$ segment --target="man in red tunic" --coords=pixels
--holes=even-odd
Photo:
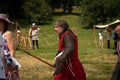
[[[69,26],[67,22],[63,20],[58,20],[57,22],[56,20],[55,26],[55,30],[59,37],[58,52],[56,55],[55,60],[56,58],[55,65],[55,70],[53,76],[54,74],[54,80],[86,80],[86,75],[82,65],[79,59],[78,58],[78,44],[77,37],[69,28]]]

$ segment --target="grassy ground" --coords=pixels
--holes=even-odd
[[[39,42],[40,48],[35,50],[27,49],[26,50],[30,52],[38,57],[39,57],[47,61],[52,64],[54,63],[54,57],[57,51],[57,45],[58,39],[55,32],[54,31],[54,22],[59,19],[67,20],[71,28],[73,28],[77,30],[77,32],[79,43],[79,58],[81,61],[83,65],[86,72],[87,80],[110,80],[110,78],[114,69],[115,63],[117,60],[117,58],[114,54],[113,56],[114,49],[112,49],[113,47],[113,41],[111,41],[111,49],[107,49],[106,46],[106,37],[104,40],[104,49],[100,48],[100,47],[95,45],[95,41],[93,35],[93,30],[91,29],[84,29],[80,26],[78,21],[79,17],[79,16],[74,14],[70,15],[59,14],[54,16],[54,19],[51,24],[45,25],[40,25],[38,26],[42,29],[41,30],[39,34]],[[30,56],[23,52],[19,50],[16,51],[16,56],[17,60],[21,63],[22,66],[23,67],[19,68],[19,72],[21,80],[53,80],[53,76],[52,76],[54,69],[47,65]],[[97,33],[100,30],[96,30]],[[97,35],[96,37],[98,37]],[[98,39],[97,40],[98,42]]]

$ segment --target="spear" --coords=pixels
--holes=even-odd
[[[53,65],[44,60],[33,55],[29,52],[25,50],[20,49],[22,50],[20,51],[22,51],[33,57],[42,62],[52,67],[53,67]]]

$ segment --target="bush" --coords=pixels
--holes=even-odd
[[[49,7],[44,0],[26,0],[23,6],[21,7],[23,7],[26,18],[27,19],[31,21],[32,22],[42,23],[46,21],[51,17],[50,14],[50,8]]]

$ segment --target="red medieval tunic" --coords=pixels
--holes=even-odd
[[[54,80],[86,80],[86,75],[84,71],[83,67],[79,59],[78,58],[78,45],[77,36],[70,32],[66,31],[65,33],[61,34],[59,41],[58,50],[60,51],[64,50],[65,46],[64,48],[64,43],[63,38],[64,40],[65,35],[69,34],[70,35],[74,38],[74,45],[75,49],[69,56],[66,60],[65,64],[61,72],[60,73],[55,75]]]

